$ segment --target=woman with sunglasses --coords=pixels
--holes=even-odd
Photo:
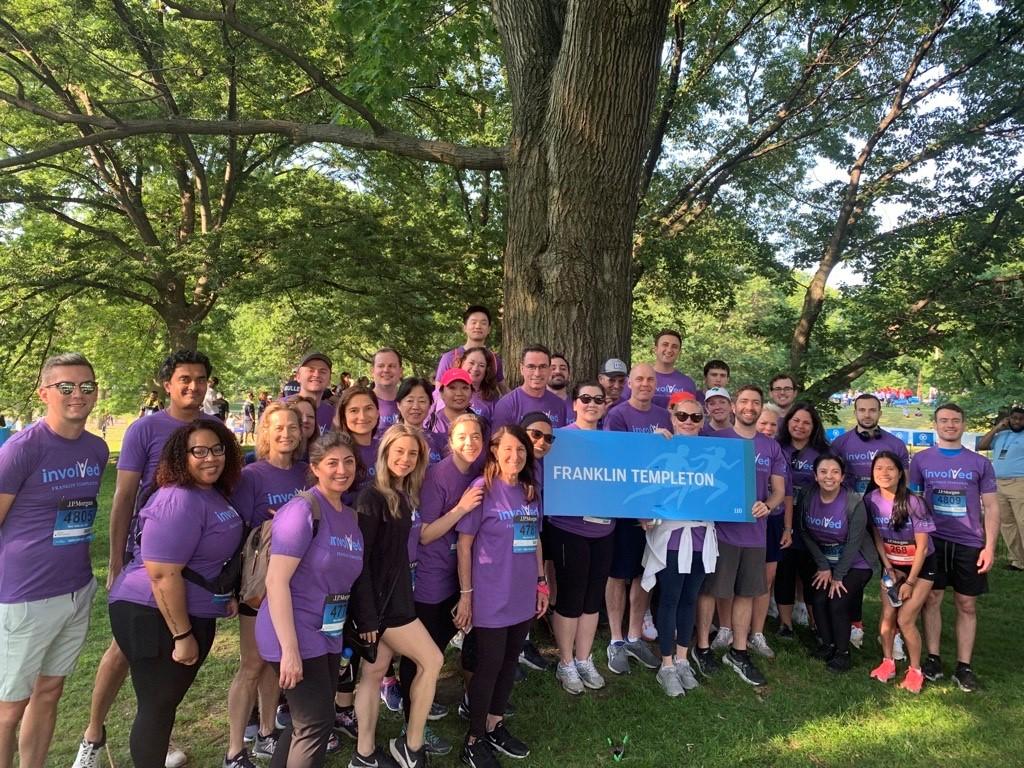
[[[128,659],[138,706],[130,737],[130,752],[135,766],[163,766],[177,709],[213,645],[217,618],[232,617],[238,612],[231,586],[218,583],[225,562],[238,552],[244,533],[244,522],[228,500],[241,474],[241,458],[233,436],[222,423],[199,419],[173,432],[164,446],[155,479],[157,489],[139,513],[140,532],[133,547],[133,560],[124,568],[112,586],[109,597],[110,622],[115,640]]]
[[[494,406],[507,389],[499,382],[496,359],[493,353],[485,347],[471,347],[455,357],[453,367],[460,368],[470,374],[473,391],[469,407],[476,414],[490,421]]]
[[[261,418],[257,434],[255,462],[244,467],[239,482],[232,495],[232,503],[250,529],[260,525],[274,516],[276,510],[306,487],[309,465],[301,459],[308,451],[302,435],[299,406],[276,402],[268,405]],[[243,602],[239,606],[239,633],[240,665],[228,692],[229,739],[224,768],[244,767],[248,754],[244,746],[246,724],[258,693],[260,719],[253,750],[255,756],[270,758],[274,753],[277,738],[275,716],[279,693],[278,676],[260,654],[255,640],[257,609]]]
[[[906,470],[900,457],[895,453],[883,450],[876,454],[871,466],[871,477],[864,500],[876,549],[881,559],[883,572],[892,583],[881,582],[881,599],[882,611],[880,631],[883,660],[869,675],[885,684],[896,677],[894,647],[897,625],[903,637],[909,666],[900,687],[913,693],[920,693],[924,680],[921,664],[922,641],[916,622],[935,581],[936,571],[936,558],[931,536],[935,531],[935,524],[925,503],[908,489]]]
[[[877,558],[873,542],[867,532],[866,512],[862,499],[851,489],[843,487],[845,463],[841,457],[824,453],[816,458],[814,464],[815,486],[803,496],[798,517],[804,542],[816,568],[811,584],[810,600],[814,611],[818,640],[815,657],[824,660],[830,671],[840,673],[848,671],[851,666],[849,646],[854,603],[871,577]]]
[[[817,456],[830,452],[823,423],[815,407],[808,402],[800,401],[794,404],[781,420],[776,438],[780,445],[789,467],[789,477],[795,521],[803,497],[814,484],[813,464]],[[807,625],[809,619],[803,594],[808,593],[814,572],[814,564],[807,552],[801,536],[794,536],[790,547],[783,549],[776,570],[774,594],[779,614],[779,628],[777,634],[780,639],[794,638],[793,621]]]
[[[570,516],[551,516],[545,519],[544,554],[553,561],[555,580],[559,588],[551,619],[559,654],[556,678],[567,692],[574,695],[582,694],[587,689],[601,689],[606,683],[593,662],[592,651],[613,552],[614,519],[581,514]],[[596,431],[606,411],[606,397],[603,387],[595,381],[578,383],[571,393],[576,421],[562,429]]]
[[[509,732],[503,721],[520,651],[533,619],[547,610],[548,593],[539,538],[541,512],[534,475],[533,446],[524,430],[514,424],[499,428],[490,441],[483,477],[470,486],[484,489],[481,503],[457,523],[460,597],[455,625],[476,635],[476,665],[469,687],[470,727],[462,753],[462,762],[476,768],[493,768],[498,764],[492,749],[518,759],[529,755],[529,747]]]
[[[648,529],[642,585],[648,592],[657,584],[659,590],[657,608],[655,612],[661,663],[656,678],[668,697],[678,697],[698,687],[698,682],[688,660],[688,652],[694,629],[698,595],[706,573],[714,571],[717,560],[717,536],[713,521],[671,521],[665,520]],[[704,410],[693,394],[688,392],[674,392],[669,401],[675,437],[700,438],[704,419]]]

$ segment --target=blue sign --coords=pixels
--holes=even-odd
[[[657,434],[560,429],[552,450],[544,459],[544,515],[738,522],[752,522],[751,509],[756,499],[753,440],[695,437],[676,437],[669,439]]]
[[[932,447],[935,443],[935,434],[931,431],[914,431],[912,437],[912,445],[922,447]]]
[[[847,430],[843,427],[832,427],[825,430],[827,441],[832,442]]]
[[[913,434],[910,430],[898,429],[888,430],[905,445],[912,445]]]

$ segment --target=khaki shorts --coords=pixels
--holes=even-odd
[[[719,556],[713,573],[706,575],[701,592],[719,599],[738,597],[756,597],[766,593],[765,571],[766,547],[738,547],[718,540]]]
[[[87,636],[93,598],[97,589],[96,579],[90,579],[89,583],[74,593],[28,602],[0,604],[0,701],[15,702],[29,699],[38,676],[66,677],[73,672]]]

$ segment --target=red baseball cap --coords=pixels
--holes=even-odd
[[[449,368],[442,376],[439,383],[440,388],[448,386],[455,381],[461,381],[472,387],[472,378],[468,372],[461,368]]]

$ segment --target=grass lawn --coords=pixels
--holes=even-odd
[[[510,727],[531,745],[533,752],[524,764],[545,768],[591,768],[614,765],[609,739],[616,743],[629,738],[621,764],[636,766],[880,766],[1024,765],[1024,670],[1013,654],[1015,633],[1024,628],[1024,575],[1001,570],[1002,557],[991,577],[992,593],[982,599],[979,612],[980,636],[973,664],[985,690],[972,696],[958,691],[948,680],[928,685],[918,697],[868,679],[867,673],[881,657],[874,639],[879,607],[876,580],[869,585],[865,614],[868,638],[864,650],[854,653],[854,670],[841,678],[830,674],[795,642],[770,641],[779,656],[760,665],[770,684],[758,690],[744,684],[727,668],[687,697],[669,701],[661,692],[652,672],[635,670],[631,676],[608,676],[607,688],[574,699],[562,691],[551,674],[532,672],[512,695],[519,712]],[[175,740],[190,754],[190,766],[219,767],[226,744],[226,694],[237,663],[236,623],[224,620],[211,655],[178,712]],[[76,673],[68,680],[48,765],[70,766],[86,722],[94,673],[110,638],[105,599],[97,598],[89,639]],[[116,768],[131,766],[126,743],[134,714],[134,697],[129,684],[122,691],[107,722],[111,754]],[[93,551],[97,578],[106,582],[106,520],[100,519]],[[453,704],[461,693],[454,663],[448,663],[437,698]],[[947,677],[954,663],[951,598],[947,598],[943,647]],[[458,742],[466,728],[454,713],[431,727]],[[100,508],[102,517],[109,508],[115,474],[111,465],[104,480]],[[399,720],[391,714],[382,717],[377,739],[397,735]],[[330,766],[346,766],[350,751],[349,745],[327,761]],[[433,765],[460,765],[455,754],[433,760]],[[550,650],[550,638],[540,629],[534,637]],[[603,642],[598,639],[598,664],[604,669]]]

